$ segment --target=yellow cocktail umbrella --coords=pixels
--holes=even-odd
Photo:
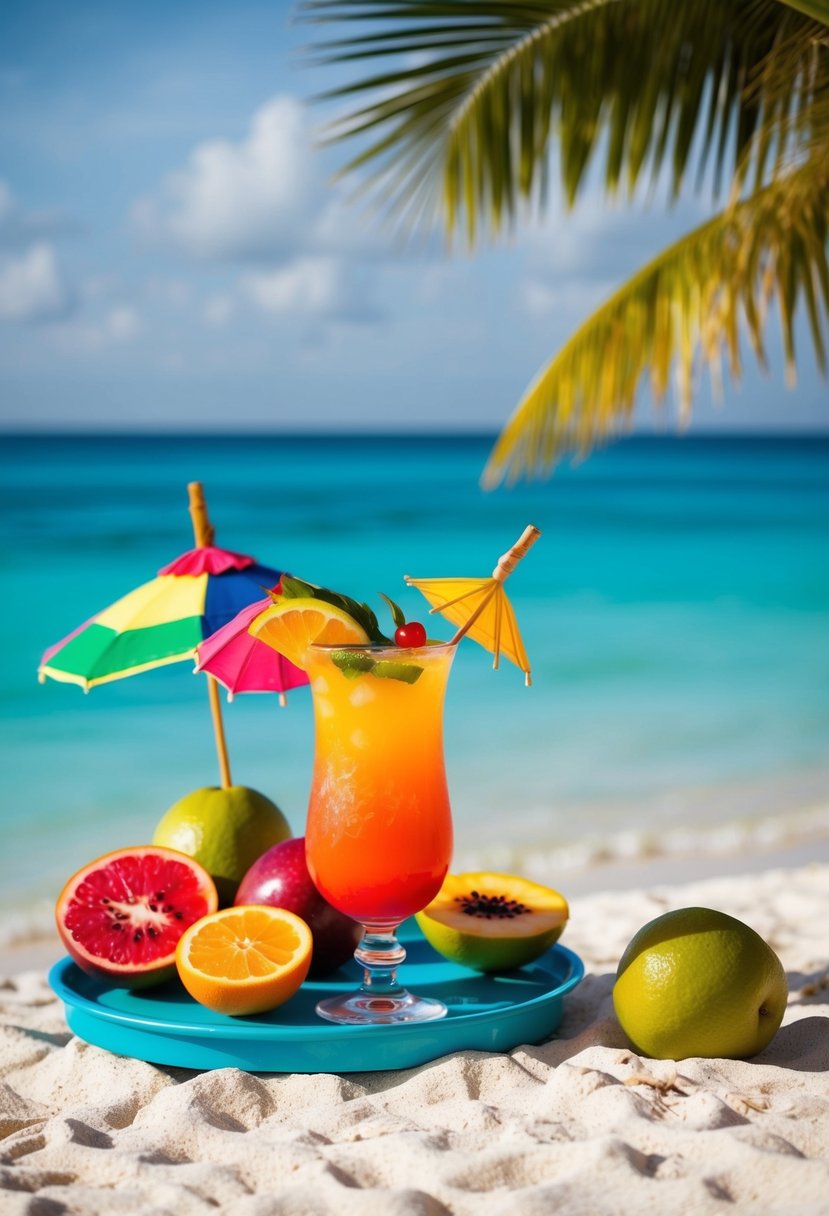
[[[515,544],[501,557],[489,578],[438,578],[416,579],[405,575],[406,584],[420,591],[432,606],[430,612],[438,612],[460,628],[451,640],[456,644],[465,634],[494,654],[493,668],[498,668],[501,654],[525,672],[525,684],[530,685],[530,664],[511,605],[504,589],[504,582],[540,535],[540,530],[530,524]]]

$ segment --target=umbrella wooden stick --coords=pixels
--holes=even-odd
[[[492,574],[491,592],[485,596],[470,617],[458,630],[449,643],[456,644],[468,631],[486,607],[493,595],[499,591],[500,587],[541,534],[539,528],[529,524],[515,544],[501,556]],[[498,656],[496,650],[496,666]]]
[[[214,677],[206,673],[208,694],[213,726],[222,787],[226,789],[232,785],[229,761],[223,723],[218,685]],[[202,482],[188,483],[189,509],[193,525],[196,548],[208,547],[213,544],[215,530],[209,520]]]
[[[215,529],[209,520],[202,482],[192,482],[188,484],[189,510],[192,521],[196,548],[208,547],[213,545],[215,536]]]

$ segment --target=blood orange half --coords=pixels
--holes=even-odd
[[[57,900],[55,912],[58,931],[67,952],[82,969],[121,987],[137,988],[160,983],[174,975],[176,946],[185,929],[203,916],[216,910],[219,904],[215,885],[206,870],[189,856],[162,846],[140,846],[113,851],[87,864],[68,880]]]

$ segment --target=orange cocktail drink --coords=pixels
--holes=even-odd
[[[309,865],[316,885],[330,903],[364,925],[393,926],[422,909],[437,895],[448,869],[452,851],[452,824],[443,758],[442,707],[454,647],[444,645],[411,651],[402,658],[400,650],[376,652],[374,670],[365,672],[338,669],[327,649],[313,646],[308,667],[314,701],[316,738],[315,763],[306,836]],[[383,676],[384,663],[406,678]],[[420,673],[408,684],[409,673]]]
[[[306,659],[314,705],[316,738],[314,771],[306,831],[306,853],[311,876],[328,902],[365,926],[366,936],[356,955],[365,972],[362,1010],[371,1017],[354,1015],[346,1020],[406,1020],[440,1016],[445,1011],[436,1003],[412,997],[398,986],[393,970],[405,955],[393,932],[403,920],[426,907],[442,886],[452,855],[452,822],[444,766],[442,729],[444,697],[455,646],[437,643],[407,650],[396,648],[310,646]],[[403,998],[406,1010],[393,1010]]]
[[[446,686],[457,643],[467,634],[492,651],[496,667],[501,653],[522,669],[529,684],[530,664],[502,584],[540,534],[531,525],[500,559],[489,579],[405,579],[422,592],[433,608],[459,628],[448,643],[430,643],[423,623],[407,619],[401,608],[381,592],[394,622],[393,641],[383,633],[369,604],[284,574],[268,606],[247,627],[251,634],[308,673],[314,702],[316,733],[315,763],[305,836],[307,864],[314,882],[326,901],[364,926],[364,936],[354,955],[363,970],[362,988],[348,996],[334,996],[318,1003],[316,1012],[332,1021],[363,1024],[428,1020],[446,1015],[447,1006],[431,998],[413,996],[400,986],[395,972],[407,954],[396,938],[398,924],[429,905],[441,888],[451,860],[452,829],[443,758],[442,723]]]

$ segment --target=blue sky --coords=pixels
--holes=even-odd
[[[448,257],[437,241],[402,248],[368,219],[331,178],[343,151],[320,152],[314,142],[327,113],[308,99],[336,78],[300,63],[297,49],[310,37],[281,0],[200,1],[8,0],[0,9],[0,426],[20,428],[230,429],[494,429],[503,423],[537,370],[584,315],[644,260],[706,215],[706,200],[687,195],[669,213],[658,200],[649,207],[611,208],[590,187],[574,214],[565,216],[555,199],[544,221],[529,224],[495,247]],[[703,388],[693,422],[696,429],[828,429],[827,395],[802,326],[798,391],[785,390],[779,341],[770,340],[771,374],[763,377],[750,365],[741,386],[717,409]],[[662,424],[647,403],[638,413],[645,427]]]

